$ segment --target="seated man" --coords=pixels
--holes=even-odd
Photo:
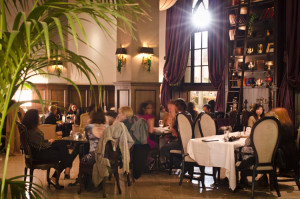
[[[71,131],[67,130],[63,124],[57,124],[57,116],[56,118],[57,111],[57,107],[55,106],[50,106],[49,108],[49,112],[46,114],[45,119],[45,124],[53,124],[57,125],[56,130],[57,131],[62,131],[63,135],[63,137],[68,136],[69,136],[70,132]]]
[[[208,114],[213,118],[216,118],[214,113],[211,112],[211,106],[208,104],[204,104],[203,107],[203,111]]]
[[[168,141],[161,149],[161,163],[163,164],[169,161],[169,156],[170,150],[178,150],[182,149],[182,146],[180,138],[178,131],[178,123],[176,119],[175,122],[172,124],[170,124],[171,136],[170,136]],[[187,107],[187,106],[184,100],[182,99],[178,99],[175,101],[175,105],[176,113],[181,113],[187,115],[190,120],[192,121],[192,117],[191,114],[186,111]]]

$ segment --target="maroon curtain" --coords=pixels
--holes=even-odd
[[[209,76],[210,80],[213,86],[218,90],[217,94],[215,110],[224,112],[225,110],[225,72],[224,74],[226,55],[226,46],[225,46],[227,39],[228,34],[226,28],[226,15],[224,7],[226,1],[222,0],[209,0],[209,8],[211,16],[212,21],[208,33],[208,54]]]
[[[170,98],[171,93],[170,84],[174,84],[179,82],[183,78],[188,60],[190,44],[191,26],[190,27],[192,8],[192,0],[178,0],[174,6],[167,10],[166,23],[166,61],[164,66],[163,75],[164,76],[162,85],[161,96],[161,104],[167,108],[167,104],[171,97]]]
[[[294,109],[295,111],[294,102],[294,89],[300,86],[300,0],[289,0],[285,1],[286,5],[286,43],[287,49],[288,62],[285,75],[284,74],[283,80],[280,87],[279,92],[278,106],[286,108],[289,112],[291,118],[294,122]]]

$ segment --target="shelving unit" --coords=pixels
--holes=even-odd
[[[238,110],[237,120],[239,120],[243,105],[244,100],[248,100],[248,111],[252,103],[257,103],[257,99],[264,99],[264,109],[267,111],[275,106],[276,90],[277,89],[276,85],[277,76],[276,72],[277,68],[277,55],[278,51],[277,46],[278,41],[277,10],[277,0],[239,0],[237,5],[227,6],[228,24],[227,26],[229,34],[228,41],[228,49],[227,64],[228,68],[227,83],[227,90],[228,92],[226,105],[226,112],[232,111],[232,105],[234,101],[238,104],[236,112]]]

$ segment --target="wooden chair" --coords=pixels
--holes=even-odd
[[[272,117],[265,117],[254,124],[253,129],[252,127],[250,138],[252,147],[254,151],[255,161],[255,165],[251,166],[249,170],[244,171],[246,175],[252,175],[252,185],[251,198],[254,198],[255,178],[257,174],[264,174],[269,173],[271,178],[273,178],[274,186],[276,190],[278,197],[281,197],[280,193],[277,180],[277,176],[275,162],[275,156],[278,148],[279,142],[281,135],[281,126],[279,122],[276,118]]]
[[[120,186],[118,168],[119,164],[120,156],[121,155],[119,150],[114,151],[113,148],[111,141],[110,141],[106,143],[105,149],[105,153],[104,157],[109,159],[110,163],[110,167],[111,166],[109,170],[111,177],[111,174],[114,174],[116,181],[119,194],[122,194]],[[89,175],[92,176],[93,170],[93,164],[85,164],[81,162],[80,164],[79,171],[79,179],[80,187],[78,193],[79,194],[80,194],[84,185],[84,177],[85,175]],[[107,177],[105,177],[102,182],[103,196],[103,198],[106,198],[106,183]]]
[[[178,127],[179,135],[181,140],[182,146],[182,150],[171,150],[170,153],[170,164],[169,173],[171,174],[173,167],[173,157],[177,155],[178,157],[178,155],[182,158],[181,169],[181,173],[179,185],[181,185],[185,174],[186,168],[187,165],[189,169],[190,179],[192,180],[194,172],[194,166],[198,166],[198,164],[191,158],[190,157],[187,152],[187,145],[189,140],[192,139],[192,131],[193,133],[192,127],[192,123],[189,118],[185,115],[181,113],[180,113],[178,114],[177,115]]]
[[[53,139],[57,138],[56,131],[56,125],[54,124],[42,124],[38,126],[39,130],[41,130],[44,134],[44,139],[49,140],[49,139]]]
[[[80,117],[80,124],[79,129],[80,133],[83,133],[86,126],[87,126],[88,122],[89,118],[90,120],[89,113],[83,113],[85,114],[81,114]]]
[[[212,136],[216,135],[218,130],[217,127],[217,125],[215,121],[209,114],[203,113],[200,118],[200,129],[201,137],[205,137]],[[200,171],[202,169],[203,174],[206,175],[213,176],[214,181],[215,183],[217,182],[216,175],[218,172],[218,181],[220,181],[220,168],[214,167],[213,168],[213,174],[209,174],[205,173],[205,167],[200,167]],[[203,186],[205,186],[204,183]]]
[[[47,170],[47,182],[50,189],[50,180],[49,176],[50,172],[50,169],[53,168],[55,169],[58,175],[57,176],[57,184],[59,184],[59,177],[60,173],[58,171],[58,163],[60,162],[46,162],[33,159],[32,152],[31,154],[31,149],[28,142],[28,138],[29,138],[27,129],[26,128],[24,125],[18,122],[15,123],[17,123],[20,134],[21,144],[24,150],[25,156],[24,182],[25,180],[26,182],[27,175],[26,177],[28,169],[30,170],[30,182],[29,189],[31,189],[32,185],[33,177],[33,173],[35,169]],[[57,187],[55,188],[59,188],[61,187]]]
[[[204,113],[200,113],[197,117],[193,125],[193,138],[201,138],[202,136],[200,128],[200,119],[203,114]]]

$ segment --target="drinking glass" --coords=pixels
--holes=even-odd
[[[161,127],[161,129],[164,125],[163,126],[163,121],[161,120],[159,120],[159,127]]]

